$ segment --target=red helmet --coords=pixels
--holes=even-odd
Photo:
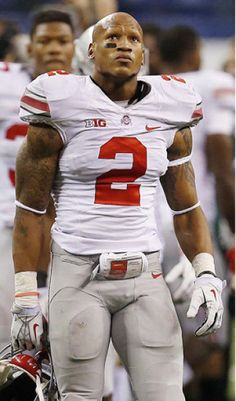
[[[0,401],[2,400],[1,395],[7,388],[9,393],[9,386],[14,387],[14,382],[20,378],[31,378],[35,384],[34,389],[35,396],[34,401],[55,401],[59,400],[59,397],[53,372],[50,355],[47,351],[41,351],[32,355],[32,351],[12,351],[11,346],[9,345],[0,352]]]

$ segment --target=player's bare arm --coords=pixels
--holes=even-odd
[[[44,272],[47,274],[51,256],[51,228],[55,220],[55,208],[54,203],[52,197],[50,197],[50,198],[46,213],[44,216],[43,238],[43,242],[41,250],[41,252],[38,264],[40,271],[40,272]]]
[[[13,236],[13,254],[16,272],[21,271],[36,271],[40,262],[41,254],[43,248],[45,231],[45,214],[38,213],[48,208],[52,183],[55,175],[59,151],[62,147],[62,142],[60,137],[56,130],[48,126],[30,125],[27,137],[18,154],[16,165],[16,199],[22,205],[32,209],[28,210],[17,206]]]
[[[170,208],[175,211],[187,211],[176,215],[174,217],[174,225],[177,238],[183,251],[191,262],[198,253],[208,253],[212,254],[212,246],[211,239],[207,223],[201,207],[194,207],[198,202],[193,168],[191,162],[187,161],[188,162],[175,166],[169,167],[167,173],[160,179]],[[192,136],[190,128],[184,128],[176,133],[174,142],[168,151],[168,157],[170,161],[186,157],[191,154],[192,146]],[[185,210],[193,207],[194,208],[189,211]]]

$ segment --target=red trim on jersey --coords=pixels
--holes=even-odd
[[[216,294],[216,290],[215,289],[211,289],[210,292],[212,292],[215,298],[216,299],[217,299]]]
[[[35,108],[41,111],[46,112],[50,112],[50,110],[48,104],[39,100],[34,99],[26,95],[25,95],[21,98],[21,102],[25,103],[25,104]]]
[[[214,92],[214,95],[217,96],[234,95],[235,91],[234,92],[234,88],[218,88],[220,89],[216,89]]]
[[[203,112],[201,107],[200,109],[196,109],[193,113],[191,117],[192,118],[202,118],[203,116]]]

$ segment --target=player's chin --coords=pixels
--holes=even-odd
[[[129,66],[123,65],[125,66],[120,66],[116,68],[113,72],[113,75],[117,77],[118,78],[125,78],[134,77],[132,76],[136,75],[136,71],[130,68],[127,67]]]
[[[58,70],[66,70],[67,68],[66,64],[62,62],[48,62],[47,65],[47,71]]]

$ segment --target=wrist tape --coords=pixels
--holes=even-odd
[[[39,301],[38,300],[38,296],[39,294],[37,288],[37,273],[33,271],[26,271],[24,272],[19,272],[15,274],[15,303],[20,306],[25,307],[33,307],[37,305]]]
[[[196,278],[197,277],[205,273],[216,275],[215,268],[214,259],[212,255],[208,253],[200,253],[196,255],[192,261],[192,265],[195,271]]]

